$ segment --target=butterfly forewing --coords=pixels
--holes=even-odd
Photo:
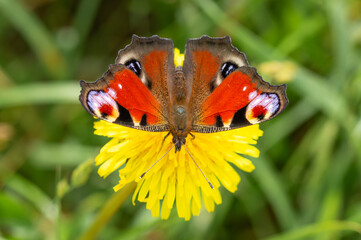
[[[211,38],[207,36],[204,36],[198,39],[191,39],[186,43],[184,66],[183,67],[188,89],[188,96],[192,112],[196,116],[202,112],[202,104],[209,95],[220,85],[224,78],[222,75],[224,73],[233,66],[237,68],[241,66],[248,66],[247,60],[244,54],[240,52],[230,44],[230,39],[228,36],[223,38]],[[226,65],[228,69],[224,69]]]
[[[173,81],[175,69],[174,62],[174,48],[173,41],[169,39],[161,38],[157,36],[147,37],[139,37],[134,35],[131,44],[127,45],[124,49],[120,50],[116,59],[116,64],[122,64],[133,70],[139,78],[159,102],[161,106],[161,111],[166,117],[168,114],[169,94],[168,87]]]

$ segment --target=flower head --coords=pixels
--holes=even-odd
[[[193,133],[195,137],[187,137],[186,146],[215,189],[211,189],[207,182],[183,147],[180,152],[171,151],[162,159],[141,179],[139,177],[173,145],[171,138],[167,138],[163,145],[160,144],[167,133],[147,132],[129,128],[103,121],[95,122],[95,134],[113,137],[101,150],[96,159],[96,164],[101,165],[98,171],[100,176],[105,177],[120,168],[119,173],[120,181],[114,188],[115,192],[133,181],[137,182],[137,187],[133,196],[133,204],[136,199],[141,202],[146,202],[147,209],[151,210],[153,216],[158,216],[161,208],[161,219],[167,219],[173,206],[176,205],[178,216],[189,220],[192,215],[199,215],[202,200],[207,211],[213,211],[215,204],[220,204],[222,200],[219,190],[221,184],[231,192],[236,192],[240,177],[230,164],[230,163],[247,172],[251,172],[254,168],[253,164],[247,159],[238,154],[258,157],[259,151],[253,146],[248,144],[255,144],[258,137],[262,135],[262,131],[255,125],[230,131],[207,134],[201,133]]]
[[[99,120],[95,125],[95,134],[113,138],[101,150],[95,160],[97,165],[100,165],[98,172],[100,176],[106,177],[111,173],[119,169],[120,181],[113,189],[117,191],[131,182],[137,182],[137,187],[133,195],[133,205],[136,200],[146,203],[146,208],[150,210],[153,216],[158,216],[161,211],[161,219],[167,219],[174,205],[176,207],[178,216],[188,221],[192,215],[199,215],[202,205],[210,212],[214,210],[215,204],[221,204],[222,200],[219,189],[222,185],[231,192],[236,192],[240,177],[231,165],[233,165],[249,173],[255,168],[249,159],[242,157],[246,155],[258,158],[259,152],[253,145],[257,143],[257,138],[263,134],[258,125],[253,125],[238,129],[223,132],[211,133],[192,133],[195,137],[187,136],[185,145],[197,163],[198,167],[183,146],[179,152],[172,151],[166,153],[173,145],[171,136],[163,141],[168,132],[148,132],[130,128]],[[176,49],[175,54],[175,65],[182,65],[183,57]],[[158,162],[141,178],[140,178],[162,155],[166,155]],[[206,179],[210,181],[214,188],[210,187]],[[206,177],[202,176],[202,171]]]

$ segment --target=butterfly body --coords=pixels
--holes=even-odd
[[[173,142],[175,146],[176,151],[180,150],[182,144],[185,144],[185,140],[192,128],[192,116],[191,109],[189,105],[189,98],[187,101],[187,95],[186,82],[183,70],[181,66],[178,66],[175,71],[174,75],[173,84],[173,88],[169,104],[169,113],[168,117],[169,121],[169,130],[173,137]]]
[[[186,141],[186,137],[193,131],[207,133],[225,131],[266,121],[280,114],[288,103],[285,92],[286,85],[273,86],[264,81],[257,73],[256,69],[249,66],[245,55],[232,46],[229,37],[219,38],[211,38],[207,36],[197,39],[189,39],[186,45],[184,62],[183,66],[175,66],[173,42],[169,39],[160,38],[156,36],[145,38],[133,36],[132,43],[119,52],[115,64],[110,66],[108,71],[94,83],[81,82],[82,91],[80,97],[81,103],[88,112],[99,119],[129,127],[147,131],[167,131],[172,135],[176,151],[179,151]]]

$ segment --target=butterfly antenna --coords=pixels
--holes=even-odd
[[[205,179],[208,183],[212,189],[214,189],[213,185],[211,183],[207,178],[203,172],[194,159],[186,147],[185,144],[182,144],[189,155],[193,161],[204,177]]]
[[[143,178],[146,173],[157,163],[165,156],[172,150],[175,145],[173,145],[166,153],[155,162],[139,177],[140,179]]]

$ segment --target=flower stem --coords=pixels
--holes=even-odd
[[[129,195],[133,192],[136,186],[135,182],[127,185],[123,188],[117,192],[110,198],[102,209],[101,209],[93,223],[79,239],[80,240],[89,240],[96,239],[97,236],[106,224],[125,201]]]

